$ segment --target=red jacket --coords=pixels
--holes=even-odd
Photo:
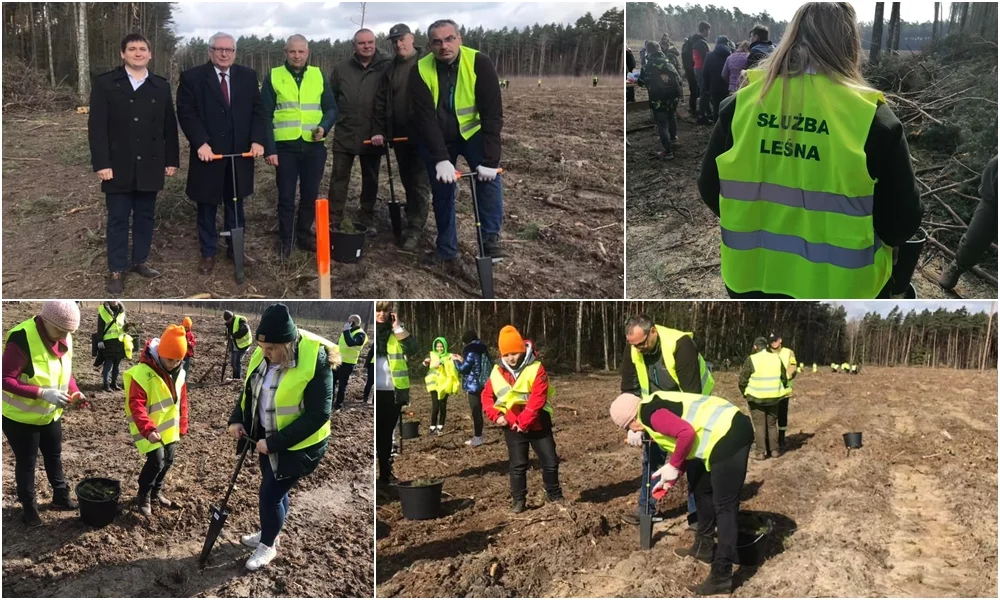
[[[513,428],[515,424],[523,430],[532,431],[541,431],[545,429],[540,417],[547,400],[548,390],[548,378],[544,366],[540,366],[537,376],[532,387],[526,404],[513,406],[506,414],[506,419],[509,427]],[[501,414],[494,406],[496,397],[492,387],[492,380],[487,380],[481,395],[483,409],[486,416],[493,422],[497,421]],[[499,370],[505,380],[512,386],[516,381],[514,375],[501,366]]]
[[[132,418],[139,431],[144,437],[156,429],[146,411],[147,399],[145,390],[133,381],[126,392]],[[173,397],[175,393],[173,383],[169,374],[162,369],[151,353],[148,341],[142,353],[140,362],[149,366],[166,382],[171,391]],[[181,390],[180,405],[180,435],[186,435],[188,428],[188,409],[187,386],[186,381]],[[174,396],[174,401],[179,401]]]
[[[193,357],[194,353],[194,349],[196,344],[196,341],[192,331],[190,330],[186,330],[187,350],[186,354],[186,358]]]

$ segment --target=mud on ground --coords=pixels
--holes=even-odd
[[[503,132],[504,243],[509,256],[494,268],[495,294],[502,298],[620,297],[623,289],[623,206],[621,89],[612,85],[590,88],[590,78],[565,79],[539,89],[516,81],[504,93],[505,126]],[[17,116],[4,115],[3,178],[4,255],[3,292],[4,298],[102,297],[107,273],[105,204],[96,175],[92,172],[87,143],[87,115],[62,112]],[[275,170],[258,160],[254,194],[246,204],[247,254],[259,262],[249,267],[245,284],[236,284],[231,264],[221,251],[212,275],[200,275],[195,205],[185,197],[188,145],[181,134],[182,168],[158,197],[156,226],[150,263],[165,275],[154,282],[127,275],[125,298],[178,298],[206,292],[215,297],[318,298],[315,255],[297,249],[286,266],[278,263]],[[425,252],[433,249],[436,230],[431,210],[418,253],[406,254],[394,244],[386,206],[390,193],[382,164],[376,238],[367,240],[366,255],[359,264],[332,264],[332,293],[335,298],[479,297],[480,290],[474,262],[477,246],[471,199],[467,184],[458,188],[457,209],[461,255],[467,264],[469,278],[453,279],[425,259]],[[357,209],[361,174],[356,166],[350,187],[349,212]],[[325,197],[331,170],[329,159],[320,190]],[[396,196],[402,203],[406,196],[396,174]],[[467,170],[463,159],[457,167]]]
[[[65,411],[63,418],[63,464],[71,488],[88,476],[117,478],[122,483],[121,512],[111,525],[98,530],[83,524],[77,513],[47,510],[52,495],[39,457],[35,484],[44,527],[28,531],[21,521],[21,510],[16,498],[13,455],[6,441],[3,445],[2,553],[3,596],[95,597],[225,596],[230,597],[304,596],[321,597],[370,596],[372,585],[372,409],[362,401],[364,374],[359,372],[349,384],[346,410],[331,417],[330,448],[316,471],[293,487],[289,512],[276,561],[252,574],[242,566],[252,552],[240,544],[239,535],[258,530],[257,494],[260,478],[256,457],[249,455],[230,500],[231,514],[204,570],[199,570],[198,560],[208,527],[210,504],[221,502],[236,464],[235,444],[227,432],[227,422],[238,393],[238,384],[189,387],[190,426],[188,435],[180,441],[174,465],[167,475],[163,494],[185,505],[180,511],[154,508],[153,518],[144,518],[132,505],[143,460],[133,446],[124,414],[124,392],[100,392],[100,372],[94,370],[88,351],[91,315],[84,315],[84,329],[75,340],[74,373],[92,408]],[[201,329],[195,321],[197,343],[191,378],[196,381],[210,366],[222,362],[225,354],[225,337]],[[3,331],[36,313],[39,303],[3,303]],[[169,322],[179,322],[183,315],[142,314],[146,335],[157,336]],[[207,381],[219,382],[217,367]],[[122,361],[123,372],[131,363]]]
[[[780,458],[750,464],[740,508],[771,513],[777,530],[765,540],[765,560],[759,568],[737,571],[735,597],[997,596],[997,445],[996,372],[906,368],[870,369],[855,377],[827,371],[799,375],[790,409],[789,452]],[[639,450],[629,447],[607,417],[607,406],[618,393],[618,376],[551,376],[555,388],[555,436],[561,461],[560,478],[568,505],[545,505],[537,461],[528,472],[529,510],[517,516],[510,511],[506,448],[499,428],[487,425],[486,444],[474,450],[463,444],[472,431],[465,396],[452,398],[445,435],[426,437],[430,403],[426,393],[416,389],[410,409],[421,422],[422,438],[406,441],[395,471],[401,479],[445,477],[442,518],[430,521],[403,521],[398,500],[377,505],[377,592],[379,596],[478,597],[683,597],[691,594],[683,587],[707,577],[709,566],[672,555],[673,547],[691,544],[693,533],[686,529],[686,481],[659,504],[665,520],[655,526],[653,549],[640,551],[637,528],[623,523],[620,517],[635,510],[642,463]],[[737,373],[717,373],[716,394],[737,399]],[[846,455],[842,433],[862,430],[865,446]]]

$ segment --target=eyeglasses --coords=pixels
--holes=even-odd
[[[222,54],[235,54],[235,48],[227,48],[211,46],[210,49],[215,52]]]
[[[440,47],[445,44],[450,44],[455,42],[458,38],[454,35],[451,35],[443,39],[434,39],[430,40],[430,45],[436,47]]]

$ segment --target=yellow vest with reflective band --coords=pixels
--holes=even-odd
[[[491,386],[495,396],[494,408],[503,415],[514,406],[526,404],[541,365],[537,360],[523,369],[518,376],[512,387],[502,375],[499,365],[495,365],[490,376]],[[549,400],[554,394],[554,388],[550,382],[547,389],[546,403],[542,409],[551,416],[555,414],[553,408]]]
[[[840,369],[844,371],[848,371],[850,368],[850,364],[848,363],[842,363],[840,367]]]
[[[765,350],[749,355],[754,371],[751,375],[744,394],[755,399],[761,404],[768,404],[776,402],[788,392],[781,382],[781,375],[784,371],[784,366],[778,355]]]
[[[180,437],[180,404],[181,392],[185,383],[185,370],[181,368],[174,383],[174,396],[165,381],[152,367],[144,363],[139,363],[125,372],[123,376],[125,395],[125,412],[129,422],[129,432],[139,452],[145,454],[158,448],[177,441]],[[146,408],[149,418],[155,426],[161,437],[161,442],[151,443],[140,433],[133,419],[128,399],[129,390],[133,382],[144,390],[147,398]]]
[[[409,389],[409,382],[408,367],[403,349],[401,344],[394,334],[390,334],[387,344],[387,355],[390,372],[393,383],[395,389]]]
[[[429,354],[431,361],[428,372],[424,379],[426,388],[428,392],[437,392],[439,396],[451,395],[457,393],[461,388],[461,382],[456,368],[454,362],[448,354],[443,357],[436,356],[433,352]]]
[[[321,99],[324,87],[323,75],[318,67],[307,66],[303,74],[301,85],[297,85],[293,76],[284,64],[271,70],[271,83],[276,95],[276,103],[272,121],[275,142],[291,141],[301,137],[305,141],[315,143],[312,138],[313,132],[319,125],[322,119]]]
[[[655,327],[659,339],[661,354],[666,368],[679,390],[680,386],[677,374],[674,353],[678,342],[683,336],[693,337],[692,332],[685,332],[657,325]],[[630,355],[635,368],[643,398],[648,397],[650,393],[648,372],[641,351],[631,346]],[[710,394],[714,386],[714,378],[706,366],[703,358],[699,352],[698,358],[702,389],[702,394]]]
[[[248,321],[243,317],[239,315],[234,315],[231,328],[231,332],[234,338],[234,342],[237,348],[242,350],[249,347],[252,342],[252,338]],[[239,325],[240,320],[247,322],[247,333],[238,338],[235,338]]]
[[[102,322],[102,331],[106,328],[108,329],[104,334],[102,340],[116,339],[120,341],[124,341],[125,310],[123,309],[114,318],[102,303],[98,310],[100,318]],[[110,328],[108,325],[110,322]]]
[[[797,372],[800,372],[801,367],[797,362],[794,352],[790,349],[786,347],[782,347],[778,354],[779,357],[783,365],[786,369],[790,366],[794,367],[792,376],[787,381],[786,386],[786,396],[790,396],[792,393],[792,379]]]
[[[737,292],[760,291],[787,295],[797,299],[850,298],[875,298],[892,275],[892,250],[877,237],[873,224],[874,181],[868,173],[864,148],[879,100],[885,102],[881,92],[841,85],[820,74],[778,79],[761,103],[759,99],[764,71],[749,70],[749,84],[738,91],[732,125],[733,147],[716,158],[720,181],[721,262],[723,278],[727,287]]]
[[[72,369],[72,334],[67,335],[65,342],[68,349],[62,358],[57,358],[45,345],[33,318],[20,323],[9,331],[5,339],[5,345],[12,332],[23,330],[26,334],[29,355],[34,375],[28,378],[23,372],[19,378],[20,382],[42,388],[55,388],[68,393]],[[29,398],[15,395],[4,390],[2,401],[2,416],[17,422],[30,425],[46,425],[61,418],[63,410],[38,398]]]
[[[474,68],[477,50],[464,46],[460,46],[459,64],[454,97],[454,107],[460,133],[466,141],[481,129],[481,121],[476,101],[475,92],[476,74]],[[430,91],[435,109],[437,109],[441,94],[437,73],[436,60],[433,54],[428,54],[418,61],[418,72]],[[450,101],[446,89],[444,102]]]
[[[363,337],[363,341],[361,345],[355,346],[347,346],[346,339],[343,332],[338,341],[338,345],[341,357],[343,363],[348,364],[356,364],[362,348],[367,341],[367,336],[362,329],[357,328],[350,331],[352,337],[361,331]]]
[[[654,442],[668,453],[673,453],[676,445],[676,439],[663,435],[644,422],[642,414],[644,406],[658,400],[682,404],[681,418],[692,426],[695,432],[695,440],[685,460],[698,459],[703,461],[707,472],[711,470],[710,458],[712,450],[731,428],[733,418],[740,412],[738,408],[723,398],[707,395],[692,394],[680,392],[667,392],[657,391],[641,402],[637,411],[637,419]]]
[[[333,343],[317,335],[299,328],[300,340],[298,344],[298,354],[295,368],[284,369],[277,388],[274,393],[275,420],[278,431],[282,430],[305,413],[303,398],[305,387],[315,376],[320,346],[333,347]],[[264,360],[263,350],[258,346],[252,355],[244,382],[240,408],[246,412],[246,388],[250,378]],[[330,433],[330,423],[328,419],[324,424],[309,436],[289,449],[293,451],[309,447],[326,439]],[[256,401],[252,409],[257,410]]]
[[[851,372],[856,372],[857,370],[857,365],[851,365]]]

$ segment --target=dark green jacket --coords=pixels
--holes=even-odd
[[[427,53],[416,46],[414,52],[407,60],[395,55],[383,76],[376,98],[375,105],[373,135],[379,135],[397,137],[408,137],[412,135],[409,124],[413,117],[412,106],[408,89],[409,76],[420,77],[416,72],[416,62]]]
[[[328,360],[326,348],[321,347],[318,354],[315,374],[304,390],[303,397],[304,414],[283,429],[266,437],[270,456],[277,458],[276,474],[279,478],[304,476],[311,473],[325,454],[328,444],[326,439],[302,450],[291,451],[287,449],[299,443],[329,421],[332,410],[333,376]],[[229,421],[229,425],[240,423],[253,439],[257,439],[263,435],[264,429],[257,414],[257,400],[253,395],[251,380],[253,376],[263,377],[269,363],[265,358],[253,374],[247,373],[244,390],[250,410],[244,412],[239,396]],[[294,359],[298,360],[298,343],[293,348]],[[241,442],[237,442],[237,451],[242,450]]]
[[[647,60],[641,71],[638,81],[639,87],[647,87],[649,91],[650,108],[654,111],[673,111],[676,107],[676,102],[682,95],[681,79],[679,73],[663,52],[647,55]]]
[[[354,154],[381,154],[383,149],[363,144],[364,140],[371,138],[373,132],[375,99],[384,73],[389,67],[392,61],[377,49],[367,68],[362,66],[354,53],[348,58],[336,64],[330,74],[329,83],[337,104],[339,111],[334,131],[332,147],[333,151]]]

